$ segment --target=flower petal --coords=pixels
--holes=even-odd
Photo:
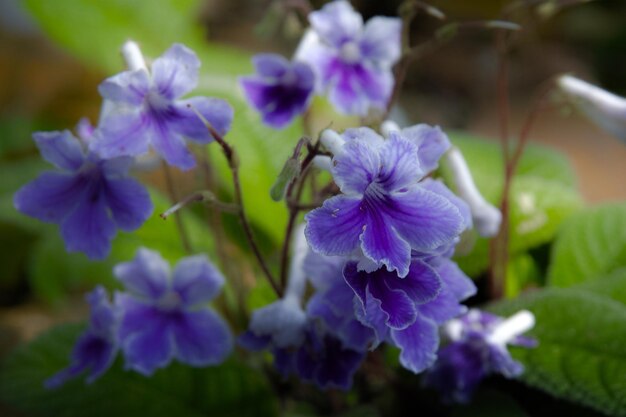
[[[79,251],[84,253],[91,259],[103,259],[109,254],[111,247],[111,241],[116,234],[116,227],[107,210],[107,203],[102,189],[99,183],[91,184],[84,194],[83,199],[69,216],[65,219],[61,225],[61,233],[66,245],[67,252]]]
[[[400,58],[400,46],[401,42],[400,37],[402,24],[401,19],[380,16],[376,16],[369,19],[365,25],[362,38],[360,42],[361,52],[364,58],[376,61],[380,64],[390,66]]]
[[[418,158],[418,148],[412,143],[402,138],[394,132],[392,132],[390,138],[386,141],[385,146],[381,148],[380,157],[381,168],[377,180],[387,192],[392,192],[409,186],[416,183],[421,178],[422,174]]]
[[[150,250],[144,248],[140,248],[132,261],[119,264],[115,266],[113,272],[117,278],[131,294],[150,300],[155,301],[162,297],[168,289],[169,285],[168,279],[170,272],[169,264],[164,260],[158,252]]]
[[[436,352],[439,345],[439,338],[437,326],[431,321],[418,316],[414,323],[405,329],[401,330],[392,330],[391,337],[394,343],[402,350],[399,359],[403,367],[415,373],[421,372],[431,366],[434,362],[436,358]]]
[[[116,298],[116,305],[123,309],[124,313],[119,332],[120,342],[126,361],[126,368],[134,370],[146,376],[150,376],[158,369],[166,366],[172,359],[175,353],[168,315],[161,312],[155,308],[144,304],[125,294],[119,294]]]
[[[189,99],[177,101],[175,105],[176,111],[180,117],[170,122],[169,125],[173,130],[194,141],[204,144],[212,142],[214,139],[202,120],[197,116],[196,111],[202,115],[221,136],[225,135],[230,129],[233,118],[234,111],[231,105],[226,101],[221,99],[205,97],[194,97]]]
[[[370,295],[380,301],[380,308],[387,315],[386,324],[393,329],[405,329],[414,322],[417,316],[417,311],[414,303],[404,291],[392,289],[388,286],[386,280],[381,275],[387,272],[383,270],[381,274],[374,273],[369,277],[368,289]]]
[[[373,204],[368,206],[366,227],[360,238],[362,243],[361,247],[365,256],[376,262],[380,265],[385,265],[388,271],[396,270],[400,278],[405,277],[408,273],[411,260],[411,246],[401,237],[399,233],[389,222],[388,216],[384,213],[380,211],[381,204]]]
[[[332,169],[333,178],[343,193],[362,195],[378,173],[381,162],[378,152],[374,149],[364,140],[353,140],[348,142],[344,145],[340,154],[334,156],[333,161],[334,165]]]
[[[433,127],[426,124],[418,124],[401,130],[400,135],[415,143],[419,149],[419,158],[421,167],[425,173],[431,172],[438,167],[438,162],[442,155],[449,149],[451,145],[447,136],[437,125]]]
[[[198,80],[198,73],[201,64],[196,54],[189,48],[181,44],[174,44],[162,55],[154,61],[151,67],[152,77],[153,82],[159,93],[163,96],[171,100],[179,97],[191,91],[196,87]]]
[[[106,179],[104,187],[104,191],[109,209],[117,226],[124,231],[133,231],[140,227],[152,214],[153,208],[149,193],[143,185],[133,179],[127,178],[121,179]]]
[[[150,134],[155,151],[170,165],[175,166],[184,171],[190,170],[195,167],[196,163],[194,156],[189,150],[185,141],[180,134],[170,130],[167,126],[161,124],[152,127]]]
[[[399,278],[393,274],[385,273],[384,278],[389,288],[403,291],[415,304],[424,304],[436,298],[439,294],[442,288],[442,281],[435,269],[434,269],[424,262],[414,259],[411,263],[408,275],[404,278]]]
[[[172,331],[175,343],[175,355],[180,362],[194,366],[200,366],[215,365],[223,362],[233,349],[233,338],[225,321],[209,308],[202,310],[178,314],[172,326]]]
[[[365,224],[364,214],[360,208],[361,199],[347,196],[336,196],[325,201],[323,206],[308,213],[305,217],[307,224],[305,231],[307,240],[314,251],[326,255],[347,255],[355,250],[359,242],[359,238]]]
[[[460,269],[456,263],[446,258],[438,259],[438,262],[435,268],[448,289],[458,301],[462,301],[476,294],[477,288],[471,279]]]
[[[85,161],[85,157],[83,149],[79,140],[70,133],[67,129],[63,131],[49,132],[37,132],[32,135],[43,158],[54,165],[58,168],[74,172],[79,170]]]
[[[104,159],[109,159],[121,156],[135,156],[143,154],[147,152],[150,138],[149,133],[150,120],[145,113],[140,111],[128,112],[112,111],[101,122],[99,128],[95,131],[93,139],[90,145],[90,150]]]
[[[405,192],[393,194],[385,209],[386,217],[400,235],[409,242],[413,249],[426,252],[430,251],[450,242],[460,234],[464,227],[463,219],[457,208],[446,199],[419,186],[413,186]]]
[[[289,70],[290,64],[288,60],[278,54],[266,53],[260,53],[252,57],[252,61],[256,72],[263,77],[274,78],[281,78]]]
[[[430,178],[427,178],[420,182],[420,184],[423,188],[435,193],[449,200],[459,211],[464,221],[466,230],[472,228],[473,224],[471,212],[467,203],[455,194],[441,181]]]
[[[128,71],[122,72],[114,76],[108,78],[99,85],[98,89],[101,96],[105,99],[113,102],[122,103],[137,107],[141,105],[149,91],[150,87],[150,80],[149,75],[145,69],[139,69],[132,71]]]
[[[86,191],[87,183],[86,177],[79,175],[71,175],[52,172],[44,172],[38,178],[22,187],[14,196],[14,205],[17,210],[27,215],[38,219],[45,222],[55,223],[59,223],[81,202]]]
[[[208,259],[205,255],[197,255],[182,259],[175,267],[173,272],[172,289],[178,293],[186,307],[190,307],[205,303],[216,297],[224,283],[224,277],[220,272]]]
[[[323,41],[332,46],[338,49],[344,42],[354,40],[359,36],[363,26],[363,20],[361,15],[355,11],[348,1],[341,0],[328,3],[318,11],[313,12],[309,14],[309,22],[313,28]]]

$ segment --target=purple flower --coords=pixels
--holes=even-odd
[[[93,259],[101,259],[107,256],[117,229],[132,231],[140,227],[151,214],[153,209],[148,192],[140,183],[128,177],[128,171],[133,160],[127,157],[104,160],[92,153],[87,153],[79,140],[66,130],[61,132],[37,132],[33,136],[43,158],[57,167],[61,171],[45,172],[33,181],[21,188],[14,196],[14,206],[21,212],[45,222],[59,224],[68,252],[81,251]],[[83,122],[80,131],[85,132],[90,131]],[[82,138],[86,143],[90,138]]]
[[[420,167],[417,145],[393,131],[387,141],[369,128],[348,129],[342,137],[345,142],[333,157],[332,174],[342,193],[325,201],[322,207],[316,209],[306,215],[307,224],[306,235],[313,251],[327,255],[351,255],[360,249],[366,258],[379,266],[385,265],[389,271],[396,270],[401,278],[408,274],[411,261],[411,251],[429,252],[454,241],[466,226],[465,222],[458,208],[445,197],[418,184],[425,172]]]
[[[129,293],[116,294],[115,305],[125,313],[119,328],[120,346],[124,353],[127,367],[145,375],[150,375],[159,368],[167,366],[174,358],[183,363],[193,366],[215,365],[223,362],[232,349],[232,337],[226,323],[206,304],[217,296],[224,281],[219,271],[202,255],[192,256],[179,261],[171,275],[168,263],[157,253],[146,249],[140,249],[133,261],[117,265],[113,271]]]
[[[461,318],[452,320],[444,326],[444,333],[451,342],[439,352],[437,361],[425,376],[424,383],[438,390],[446,401],[454,401],[464,403],[469,401],[473,393],[481,381],[490,374],[500,374],[508,378],[519,376],[523,371],[523,365],[512,358],[506,347],[507,344],[530,348],[536,346],[536,340],[520,335],[534,326],[534,317],[529,311],[522,311],[506,320],[488,313],[477,310],[472,310]]]
[[[57,388],[86,371],[88,375],[85,382],[91,384],[109,369],[115,358],[118,350],[116,335],[116,329],[119,322],[119,317],[109,302],[106,290],[99,286],[85,297],[91,306],[91,314],[89,327],[79,338],[72,352],[70,366],[46,380],[44,384],[46,388],[51,389]]]
[[[306,63],[300,62],[291,63],[281,56],[276,54],[260,54],[253,57],[253,61],[257,74],[252,76],[241,77],[240,82],[246,97],[249,102],[256,110],[262,114],[263,122],[275,128],[283,128],[295,117],[305,111],[311,99],[315,81],[314,73]]]
[[[328,91],[330,100],[340,112],[365,116],[370,108],[384,109],[390,97],[394,81],[392,70],[394,64],[400,57],[400,42],[401,22],[400,18],[374,17],[364,25],[362,16],[354,10],[348,1],[334,1],[327,4],[320,10],[309,14],[309,21],[312,28],[304,37],[296,53],[296,59],[310,64],[317,74],[317,89],[320,94]]]
[[[160,156],[169,164],[187,170],[195,167],[195,159],[187,147],[184,137],[201,144],[211,143],[214,139],[195,111],[207,119],[219,134],[223,135],[229,130],[233,115],[233,110],[227,102],[220,99],[201,97],[179,100],[179,98],[194,89],[197,85],[200,62],[193,51],[181,44],[175,44],[152,63],[150,72],[141,65],[107,79],[99,87],[100,94],[114,107],[105,113],[96,139],[91,148],[105,158],[109,158],[126,155],[134,156],[146,153],[151,145]]]

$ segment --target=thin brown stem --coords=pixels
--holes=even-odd
[[[163,160],[162,166],[166,183],[167,190],[171,203],[174,205],[178,203],[178,199],[172,174],[170,169],[168,165]],[[175,221],[181,241],[183,247],[186,253],[190,254],[194,252],[193,251],[190,241],[185,229],[180,212],[175,212]]]

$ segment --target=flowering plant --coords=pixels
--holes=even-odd
[[[96,409],[130,414],[151,395],[145,415],[266,415],[299,414],[301,409],[340,415],[352,408],[383,413],[402,410],[385,404],[384,396],[408,392],[424,400],[425,411],[447,415],[460,403],[470,407],[491,391],[512,399],[525,381],[530,389],[600,410],[625,415],[624,404],[611,393],[619,387],[622,375],[598,388],[586,379],[555,370],[553,361],[566,361],[590,351],[599,357],[579,359],[584,366],[596,366],[603,379],[610,363],[626,371],[623,345],[594,346],[615,330],[625,330],[623,253],[611,246],[612,257],[568,272],[572,231],[555,231],[564,218],[580,210],[577,228],[586,228],[587,216],[567,175],[568,166],[559,155],[526,146],[534,120],[551,93],[559,90],[600,126],[624,138],[623,99],[566,75],[546,84],[514,143],[507,134],[506,58],[520,25],[508,20],[441,23],[427,42],[415,45],[409,27],[418,13],[443,21],[443,12],[422,2],[404,1],[397,16],[363,17],[348,0],[334,0],[314,11],[306,1],[280,6],[280,12],[306,21],[292,59],[264,52],[251,58],[254,70],[223,78],[214,75],[201,42],[174,43],[158,57],[144,55],[141,36],[120,45],[126,68],[100,82],[101,110],[96,125],[82,118],[73,134],[68,130],[33,133],[41,157],[54,166],[14,192],[13,205],[18,212],[59,229],[65,251],[100,263],[98,285],[86,296],[91,310],[87,326],[54,331],[26,348],[49,355],[48,344],[64,340],[53,369],[41,368],[36,372],[37,401],[30,403],[8,387],[9,380],[36,365],[25,353],[0,372],[0,396],[29,413],[55,415],[62,409],[75,416]],[[499,49],[502,142],[496,165],[476,163],[482,145],[493,158],[497,145],[459,137],[444,126],[407,122],[398,102],[410,64],[463,32],[494,33]],[[168,200],[152,185],[145,172],[163,172]],[[539,267],[543,247],[557,239],[549,267]],[[609,208],[616,218],[626,221],[624,205]],[[574,300],[590,315],[580,318],[569,300]],[[584,353],[567,351],[578,336]],[[607,286],[588,278],[610,273]],[[542,202],[552,192],[558,193],[559,204]],[[556,166],[555,178],[543,178],[546,169]],[[51,409],[40,408],[39,399],[49,399]],[[124,383],[139,394],[122,393]],[[522,294],[529,287],[553,287]],[[93,404],[94,399],[104,399],[111,404]]]

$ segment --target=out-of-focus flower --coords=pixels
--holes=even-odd
[[[153,209],[148,192],[140,183],[128,177],[128,170],[133,162],[133,158],[125,157],[110,159],[102,159],[92,152],[86,152],[85,147],[91,137],[81,137],[82,142],[67,131],[39,132],[34,134],[34,139],[43,158],[57,167],[59,171],[44,172],[37,178],[20,189],[14,196],[14,206],[21,212],[45,222],[59,224],[68,251],[81,251],[93,259],[103,259],[110,253],[111,242],[118,228],[125,231],[133,231],[140,227],[151,214]],[[78,130],[84,134],[90,134],[93,130],[87,122],[81,122]]]
[[[336,144],[330,145],[334,153],[332,172],[335,181],[343,193],[325,201],[322,207],[314,210],[306,215],[307,225],[306,233],[308,241],[314,251],[327,255],[351,255],[359,250],[378,267],[385,265],[389,271],[396,270],[401,278],[407,275],[411,261],[411,250],[427,253],[454,241],[466,226],[458,208],[446,198],[419,185],[425,173],[421,168],[417,145],[396,132],[392,132],[388,141],[368,128],[347,129],[341,136],[334,133],[329,136],[337,136]]]
[[[578,110],[602,128],[626,143],[626,98],[618,96],[584,81],[569,75],[563,75],[558,78],[557,83],[559,87],[568,97]]]
[[[308,64],[301,62],[291,63],[281,56],[274,54],[259,54],[252,58],[257,73],[252,76],[240,77],[240,83],[248,101],[262,116],[263,122],[275,128],[284,128],[292,119],[306,110],[311,99],[315,83],[315,76]]]
[[[107,105],[91,148],[104,158],[123,156],[135,156],[148,152],[150,144],[168,164],[187,170],[195,167],[195,159],[187,147],[185,137],[200,144],[210,143],[214,139],[196,112],[203,116],[221,136],[229,130],[233,115],[233,109],[225,100],[205,97],[195,97],[183,100],[179,98],[192,91],[197,85],[200,62],[194,52],[182,44],[175,44],[152,63],[150,72],[146,67],[137,45],[129,41],[122,49],[129,66],[128,70],[107,79],[100,85],[99,90]]]
[[[323,94],[327,92],[330,100],[339,111],[347,114],[366,115],[370,108],[384,109],[390,97],[394,82],[392,67],[400,56],[400,42],[401,22],[400,18],[380,17],[372,17],[365,25],[361,15],[353,9],[348,1],[340,0],[327,3],[322,9],[309,15],[310,28],[304,36],[294,58],[309,63],[316,73],[318,93]]]
[[[523,371],[523,365],[513,359],[507,349],[507,345],[512,345],[530,348],[536,346],[536,340],[521,335],[534,326],[534,316],[529,311],[521,311],[507,319],[477,310],[470,310],[466,315],[448,322],[444,327],[444,335],[451,342],[439,351],[437,361],[425,376],[425,384],[439,390],[445,401],[468,402],[480,382],[490,374],[500,374],[508,378],[519,376]]]
[[[119,331],[120,347],[123,351],[127,367],[145,375],[151,375],[156,370],[166,366],[174,359],[192,366],[214,365],[223,362],[232,350],[232,336],[226,323],[206,304],[218,295],[224,281],[222,275],[203,255],[191,256],[179,261],[171,275],[168,263],[156,252],[139,248],[135,260],[117,265],[114,270],[115,275],[123,284],[127,292],[116,294],[115,304],[123,313]]]
[[[99,286],[90,293],[86,298],[91,308],[91,313],[89,327],[79,338],[72,352],[70,366],[46,380],[44,384],[46,388],[51,389],[57,388],[84,372],[89,373],[85,382],[91,384],[108,370],[116,357],[118,346],[116,332],[120,317],[110,304],[106,290]]]

